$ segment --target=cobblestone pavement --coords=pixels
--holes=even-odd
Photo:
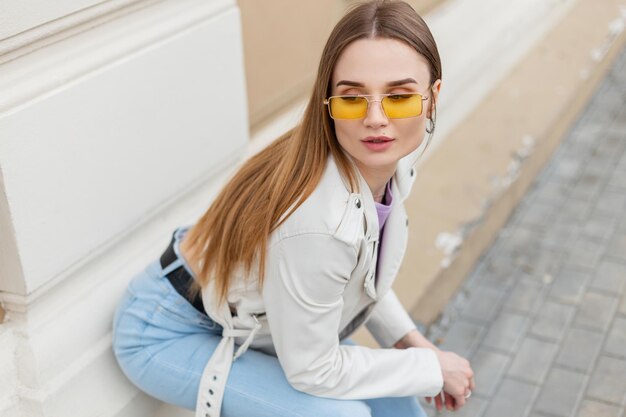
[[[441,320],[428,329],[428,337],[444,349],[454,351],[470,359],[476,375],[477,388],[466,406],[458,412],[443,411],[439,414],[430,406],[424,406],[430,416],[442,415],[468,417],[625,417],[626,392],[626,47],[578,120],[501,231],[493,246],[485,253],[446,309]]]

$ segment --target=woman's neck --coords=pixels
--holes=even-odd
[[[389,181],[395,173],[395,166],[387,169],[368,169],[370,168],[362,169],[357,165],[361,174],[368,185],[373,197],[376,202],[381,203],[384,197],[387,185]]]

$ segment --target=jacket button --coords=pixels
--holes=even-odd
[[[214,394],[214,391],[211,389],[209,389],[209,394],[212,395]]]
[[[415,172],[413,168],[411,168],[410,175],[412,177],[414,176]]]
[[[362,208],[361,207],[361,203],[360,199],[357,198],[355,201],[355,204],[358,209]]]
[[[407,217],[405,223],[408,228],[409,223],[409,219]]]

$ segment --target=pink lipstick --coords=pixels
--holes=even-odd
[[[360,141],[370,150],[375,151],[383,151],[389,148],[395,139],[384,136],[371,136],[366,138]]]

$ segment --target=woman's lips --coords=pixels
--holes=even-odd
[[[379,136],[377,137],[367,137],[361,141],[367,148],[373,151],[383,151],[389,148],[395,139],[384,136]]]

